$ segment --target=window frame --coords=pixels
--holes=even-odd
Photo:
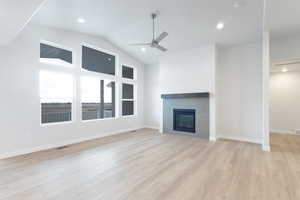
[[[137,116],[137,83],[136,83],[131,79],[128,79],[132,81],[125,80],[123,80],[121,81],[121,85],[120,87],[122,92],[120,100],[121,100],[121,107],[122,109],[121,108],[122,113],[121,111],[121,116],[124,118],[133,117]],[[123,99],[123,84],[128,84],[133,85],[133,99]],[[131,115],[123,115],[123,101],[132,101],[134,105],[133,106],[133,114]]]
[[[105,80],[114,81],[115,83],[115,115],[114,117],[106,118],[100,118],[96,119],[84,120],[82,118],[82,93],[80,88],[79,94],[80,112],[81,110],[80,121],[81,123],[85,123],[101,121],[108,120],[115,120],[119,118],[120,116],[120,112],[119,114],[120,108],[119,104],[120,100],[119,91],[120,91],[119,70],[119,56],[118,54],[113,52],[89,43],[85,42],[81,42],[80,45],[81,58],[80,63],[80,70],[78,79],[79,87],[81,87],[81,78],[84,77],[91,77],[96,78],[100,80]],[[83,68],[82,63],[82,50],[83,46],[105,53],[109,54],[115,57],[115,75],[98,72],[89,71]]]
[[[121,63],[120,77],[125,81],[136,81],[137,79],[137,68],[135,66],[128,64],[124,63]],[[123,66],[128,67],[133,69],[133,79],[128,78],[124,77],[123,76]]]
[[[49,62],[46,62],[41,59],[39,55],[39,63],[43,64],[44,65],[53,66],[57,66],[62,67],[69,68],[71,69],[75,67],[75,65],[74,63],[76,59],[76,55],[74,49],[69,47],[65,45],[58,44],[58,43],[47,40],[41,39],[39,42],[39,47],[42,44],[48,45],[53,47],[62,49],[68,51],[70,51],[72,54],[72,64],[57,64]]]
[[[111,51],[107,50],[103,48],[101,48],[95,45],[91,45],[91,44],[86,42],[82,42],[80,45],[81,59],[80,66],[81,72],[86,73],[92,73],[96,75],[101,75],[101,74],[108,77],[117,77],[119,76],[119,72],[118,68],[119,64],[119,55]],[[115,75],[109,74],[104,73],[100,72],[89,71],[83,68],[82,63],[83,58],[82,57],[82,50],[83,46],[84,46],[88,48],[95,49],[93,50],[99,51],[104,53],[109,54],[115,57]]]
[[[80,96],[79,100],[80,104],[81,117],[80,122],[83,123],[93,122],[98,121],[109,120],[118,119],[118,108],[117,103],[118,105],[117,94],[118,89],[117,84],[117,79],[115,78],[107,79],[109,78],[104,78],[100,76],[97,76],[93,74],[87,75],[83,75],[81,74],[79,78],[79,82],[80,92],[79,96]],[[83,77],[87,78],[88,77],[94,78],[99,80],[98,81],[104,80],[113,81],[115,82],[115,116],[113,117],[103,118],[91,119],[87,120],[83,120],[82,114],[83,110],[82,107],[83,101],[83,97],[81,88],[82,80]],[[91,73],[93,73],[92,71]]]
[[[120,65],[120,72],[119,76],[121,81],[120,80],[120,85],[119,87],[121,91],[120,102],[121,107],[120,112],[121,110],[120,115],[122,118],[126,118],[135,117],[138,115],[138,95],[137,97],[138,89],[138,74],[137,67],[134,65],[128,63],[122,62]],[[123,99],[123,84],[129,84],[133,85],[133,99]],[[133,109],[133,115],[123,115],[123,101],[133,101],[134,104]],[[123,65],[133,68],[134,72],[134,79],[124,78],[122,73],[123,71]]]
[[[40,127],[45,127],[58,125],[71,124],[75,122],[76,120],[76,107],[75,102],[76,102],[74,97],[76,93],[76,79],[72,73],[70,73],[63,71],[54,70],[44,69],[44,68],[39,70],[39,79],[38,77],[39,83],[39,88],[38,86],[39,94],[40,94],[41,88],[41,78],[40,73],[43,71],[52,73],[57,74],[66,74],[71,76],[72,78],[72,90],[73,95],[71,103],[71,120],[69,121],[54,122],[46,123],[42,123],[42,103],[41,98],[39,95],[39,117]]]

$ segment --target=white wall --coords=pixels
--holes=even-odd
[[[214,76],[215,48],[214,44],[209,46],[205,46],[198,48],[187,50],[169,54],[160,58],[160,91],[162,94],[171,93],[177,93],[200,92],[214,92]]]
[[[145,119],[145,123],[146,127],[152,128],[159,129],[160,123],[160,118],[162,114],[161,107],[160,91],[159,78],[159,74],[160,70],[158,62],[157,64],[154,64],[145,66],[145,90],[144,88],[145,94],[145,101],[144,99],[145,104],[144,113]]]
[[[258,44],[249,44],[219,49],[218,56],[218,61],[216,73],[217,103],[217,137],[234,139],[260,143],[262,142],[262,44]]]
[[[294,133],[295,129],[300,129],[300,120],[299,116],[300,106],[299,100],[300,92],[300,72],[294,71],[295,72],[279,73],[272,73],[270,80],[270,128],[271,132],[286,133]],[[300,59],[300,36],[298,33],[297,35],[285,36],[278,38],[272,38],[270,46],[271,59],[271,63],[273,64],[279,61],[284,61],[292,59]]]
[[[276,62],[281,61],[292,59],[299,59],[300,57],[300,34],[296,34],[298,35],[286,36],[279,38],[272,38],[270,44],[270,53],[271,61],[272,63]]]
[[[103,136],[125,130],[137,129],[143,126],[143,76],[144,66],[115,47],[108,42],[100,38],[90,36],[72,32],[66,32],[61,30],[45,28],[30,25],[25,29],[21,35],[12,42],[9,46],[4,49],[5,55],[1,53],[0,80],[1,101],[0,106],[1,113],[0,114],[1,127],[0,140],[0,157],[7,156],[67,143],[72,142],[79,141],[83,139]],[[84,42],[110,51],[118,54],[120,62],[132,65],[137,67],[138,77],[138,115],[134,117],[129,117],[112,120],[102,120],[86,122],[82,122],[77,118],[75,122],[56,125],[51,125],[44,127],[40,126],[39,80],[39,71],[43,68],[48,68],[50,67],[39,63],[39,45],[40,39],[51,41],[74,49],[75,53],[75,70],[70,70],[66,68],[66,72],[70,72],[78,80],[81,72],[80,68],[81,58],[81,43]],[[74,105],[76,109],[76,115],[80,117],[79,84],[76,87],[76,101]]]
[[[300,111],[300,72],[288,72],[286,73],[272,73],[270,77],[270,122],[271,132],[280,133],[294,133],[296,129],[300,130],[300,119],[299,115]]]

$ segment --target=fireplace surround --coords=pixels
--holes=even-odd
[[[161,97],[163,100],[163,106],[162,129],[163,133],[176,134],[184,134],[196,136],[207,139],[209,139],[209,93],[181,93],[179,94],[162,94]]]

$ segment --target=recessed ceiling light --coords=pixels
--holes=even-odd
[[[286,68],[282,68],[282,70],[281,71],[285,73],[286,72],[288,72],[288,69]]]
[[[222,30],[224,27],[224,23],[220,22],[219,22],[216,27],[218,30]]]
[[[144,47],[142,47],[141,50],[142,52],[146,52],[146,48]]]
[[[239,1],[234,1],[233,4],[234,9],[235,8],[239,8],[241,5]]]
[[[79,18],[78,17],[77,22],[83,24],[81,23],[85,23],[85,19],[83,18]]]
[[[243,0],[234,0],[233,3],[233,7],[235,8],[239,8],[246,5],[246,2]]]

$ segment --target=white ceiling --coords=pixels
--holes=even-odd
[[[269,27],[268,27],[271,31],[271,36],[274,37],[282,37],[288,35],[292,35],[300,33],[300,0],[268,0],[267,7],[267,23]]]
[[[263,0],[239,0],[246,1],[245,5],[239,8],[233,8],[233,0],[83,0],[49,0],[37,14],[33,19],[33,23],[48,26],[81,32],[104,37],[120,48],[124,50],[145,63],[150,63],[155,62],[162,53],[154,49],[147,49],[146,53],[141,52],[139,47],[130,46],[127,44],[134,43],[147,42],[151,40],[151,24],[150,13],[158,9],[161,14],[158,20],[159,26],[157,34],[163,31],[169,32],[169,36],[161,44],[167,47],[172,52],[187,48],[192,48],[201,45],[215,42],[222,45],[232,45],[259,40],[262,34]],[[217,31],[215,27],[218,21],[225,22],[225,28],[221,31]],[[79,16],[86,20],[85,24],[76,23]]]
[[[9,43],[14,37],[18,35],[27,24],[34,15],[43,4],[46,0],[28,0],[24,1],[16,0],[0,0],[0,28],[1,26],[0,33],[0,45],[4,45]]]

